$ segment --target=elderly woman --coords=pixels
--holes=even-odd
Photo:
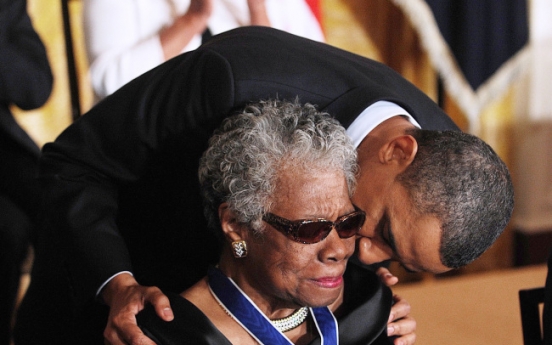
[[[211,227],[215,228],[224,240],[219,266],[211,268],[207,277],[179,295],[169,295],[175,316],[172,322],[163,322],[149,306],[138,315],[138,322],[146,334],[160,344],[309,344],[313,343],[334,344],[370,344],[385,328],[391,302],[390,291],[382,286],[374,274],[357,267],[355,272],[346,271],[348,259],[354,254],[355,236],[365,221],[365,213],[349,201],[355,185],[356,153],[344,129],[329,115],[317,112],[313,106],[277,101],[267,101],[248,107],[245,112],[227,119],[211,139],[209,147],[202,157],[199,170],[206,211]]]

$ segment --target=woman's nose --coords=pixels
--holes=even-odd
[[[322,260],[329,260],[340,261],[348,258],[353,255],[355,248],[355,237],[353,236],[349,238],[340,238],[337,232],[334,228],[324,240],[324,248],[321,250]]]

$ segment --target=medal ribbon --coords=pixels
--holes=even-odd
[[[279,345],[284,344],[286,345],[293,344],[284,334],[274,327],[270,321],[238,286],[231,279],[227,277],[217,268],[211,267],[208,273],[210,289],[215,297],[241,326],[247,331],[261,344]],[[321,335],[321,345],[338,345],[338,327],[336,319],[327,307],[322,307],[318,308],[310,308],[314,320],[318,330]]]

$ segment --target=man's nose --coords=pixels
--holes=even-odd
[[[360,237],[357,241],[357,254],[360,261],[365,264],[373,264],[392,259],[392,256],[383,248],[377,245],[372,239],[365,237]]]

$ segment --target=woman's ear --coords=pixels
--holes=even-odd
[[[379,154],[381,162],[385,164],[394,164],[402,170],[411,164],[415,157],[418,147],[416,139],[413,136],[404,134],[399,136],[394,137],[387,142],[381,149]]]
[[[243,240],[244,239],[242,235],[243,228],[237,221],[234,212],[230,210],[227,203],[222,203],[218,209],[218,213],[222,230],[224,234],[226,239],[231,242]]]

